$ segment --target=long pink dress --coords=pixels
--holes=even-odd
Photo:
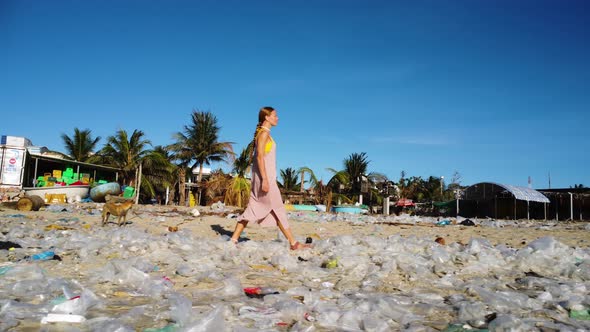
[[[243,220],[256,222],[264,227],[268,227],[277,225],[277,221],[271,212],[274,212],[280,222],[285,229],[289,228],[288,218],[276,180],[277,176],[276,167],[276,145],[274,141],[271,137],[269,144],[271,144],[270,151],[266,152],[264,156],[264,162],[269,184],[269,192],[262,192],[262,179],[255,152],[252,170],[251,192],[248,204],[243,214],[237,217],[237,221]]]

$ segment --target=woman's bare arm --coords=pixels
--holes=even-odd
[[[266,168],[264,162],[264,157],[266,144],[269,139],[269,135],[267,131],[262,131],[257,135],[256,148],[256,155],[258,167],[262,178],[262,192],[269,192],[269,181],[268,177],[266,173]]]

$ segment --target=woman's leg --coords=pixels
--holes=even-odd
[[[231,238],[231,241],[235,243],[237,243],[241,234],[246,227],[248,223],[248,221],[244,220],[237,222],[234,232]]]
[[[286,238],[291,246],[295,244],[296,240],[294,238],[290,228],[285,229],[284,227],[275,213],[273,209],[271,212],[280,230]]]

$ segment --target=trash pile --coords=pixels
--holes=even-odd
[[[484,239],[473,239],[467,244],[435,242],[430,239],[415,237],[337,236],[312,240],[314,248],[290,252],[287,244],[278,240],[240,242],[236,247],[225,235],[214,238],[202,237],[183,228],[163,235],[150,234],[136,225],[97,227],[89,227],[83,218],[67,218],[57,223],[16,214],[0,218],[0,330],[37,330],[47,326],[84,331],[377,331],[485,331],[503,330],[526,331],[571,331],[590,330],[590,249],[571,248],[550,237],[540,238],[519,250],[502,245],[494,246]],[[308,222],[332,222],[375,223],[380,218],[367,215],[291,214],[291,218],[317,218]],[[387,217],[385,221],[414,223],[438,221],[417,217]],[[215,206],[215,212],[223,211],[224,206]]]
[[[541,221],[537,220],[497,220],[489,218],[484,219],[457,217],[442,219],[439,217],[432,217],[403,214],[399,215],[387,215],[375,214],[371,215],[363,214],[339,213],[323,213],[304,211],[290,211],[288,214],[290,220],[295,220],[307,222],[346,222],[357,225],[372,224],[395,224],[404,225],[431,224],[439,226],[453,225],[474,226],[501,228],[523,228],[550,229],[556,226],[563,225],[563,221],[559,222],[554,220]],[[590,223],[585,227],[590,230]]]

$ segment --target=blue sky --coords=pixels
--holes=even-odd
[[[535,188],[547,188],[550,173],[552,187],[568,187],[579,183],[589,186],[590,108],[590,2],[586,1],[280,1],[21,1],[1,0],[0,9],[0,135],[27,136],[35,144],[63,152],[62,133],[72,135],[74,128],[91,129],[94,136],[102,136],[100,146],[119,129],[142,129],[155,146],[172,143],[172,135],[189,122],[192,109],[212,112],[219,119],[221,140],[234,142],[237,153],[250,141],[260,106],[275,106],[280,119],[272,134],[278,145],[278,168],[308,166],[327,182],[331,175],[325,168],[343,169],[343,160],[353,153],[367,152],[370,171],[380,172],[397,181],[403,169],[410,176],[443,176],[449,180],[455,171],[461,173],[463,186],[484,181],[526,186],[529,175]]]

